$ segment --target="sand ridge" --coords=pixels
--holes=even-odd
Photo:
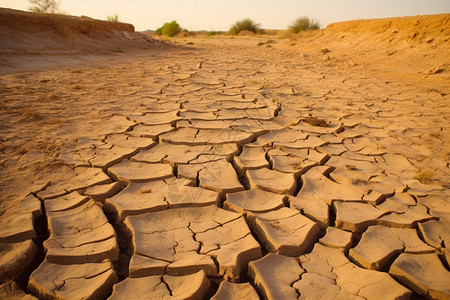
[[[352,50],[332,35],[338,32],[363,36],[357,25],[378,28],[386,22],[402,30],[417,30],[411,24],[428,24],[425,16],[401,24],[380,20],[331,25],[323,34],[306,41],[279,40],[257,46],[268,37],[177,38],[172,46],[153,42],[146,51],[132,46],[123,53],[104,54],[94,65],[90,58],[79,61],[64,53],[49,53],[41,58],[29,54],[0,54],[0,58],[15,57],[0,78],[0,254],[0,297],[15,297],[117,299],[136,298],[136,292],[151,298],[194,299],[226,299],[243,297],[249,299],[407,299],[421,295],[433,299],[449,299],[449,181],[449,86],[445,61],[441,71],[434,74],[410,73],[438,63],[448,48],[445,27],[432,28],[436,49],[430,51],[428,41],[420,53],[436,57],[406,66],[401,57],[389,56],[389,61],[367,42]],[[31,71],[18,58],[24,58],[36,67],[55,56],[54,69]],[[428,17],[432,24],[448,19],[446,15]],[[394,34],[389,26],[378,37]],[[97,43],[107,45],[108,38],[96,37]]]

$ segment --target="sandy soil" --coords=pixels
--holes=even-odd
[[[0,145],[1,253],[15,258],[1,261],[0,281],[17,280],[2,285],[1,295],[20,294],[22,290],[40,297],[58,296],[69,299],[90,295],[97,299],[147,293],[157,299],[165,295],[226,298],[237,297],[280,299],[303,297],[380,299],[380,291],[390,290],[389,298],[423,296],[440,299],[450,298],[448,265],[450,160],[450,42],[449,15],[334,23],[312,39],[278,39],[270,36],[234,37],[227,36],[175,38],[166,43],[135,33],[130,25],[110,25],[105,22],[65,17],[51,21],[58,25],[35,35],[46,19],[2,9],[0,17],[0,65]],[[28,28],[8,26],[12,20],[27,20]],[[140,291],[142,283],[132,276],[153,288]]]

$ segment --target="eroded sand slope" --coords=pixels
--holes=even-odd
[[[9,64],[0,81],[1,191],[0,236],[0,296],[52,299],[169,299],[382,299],[405,299],[422,296],[435,299],[450,298],[449,251],[449,144],[448,15],[411,18],[404,22],[377,20],[330,25],[323,34],[308,41],[279,40],[259,46],[262,37],[241,38],[177,39],[178,46],[165,46],[152,41],[147,50],[126,49],[125,53],[104,55],[98,62],[85,57],[80,61],[63,53],[46,53],[43,57],[27,54],[10,53],[1,55]],[[419,43],[399,37],[420,29],[410,25],[429,22],[442,25],[425,26],[432,41]],[[389,26],[375,34],[374,42],[349,43],[355,38],[365,39],[359,28],[380,28],[389,22]],[[35,67],[54,59],[51,70],[28,71],[21,58]],[[97,37],[93,48],[85,44],[85,56],[110,40]],[[408,66],[402,59],[419,51],[424,58]],[[384,48],[375,45],[384,39],[399,53],[388,55]],[[144,39],[125,29],[139,45]],[[422,73],[437,64],[440,72]],[[120,32],[128,25],[116,25],[112,32]]]

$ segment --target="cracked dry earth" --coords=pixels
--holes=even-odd
[[[1,76],[1,189],[2,197],[0,223],[0,298],[47,299],[389,299],[450,299],[449,251],[450,237],[448,96],[431,91],[408,77],[386,79],[387,74],[350,66],[343,61],[323,61],[319,49],[311,50],[310,55],[301,56],[298,49],[279,44],[272,47],[256,47],[256,41],[236,40],[205,40],[202,45],[151,54],[126,57],[98,65]],[[433,170],[434,177],[428,182],[416,175],[427,168]]]

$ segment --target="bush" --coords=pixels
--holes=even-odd
[[[260,24],[256,23],[252,20],[247,18],[240,21],[238,21],[230,28],[229,33],[233,35],[237,35],[242,31],[249,31],[255,33],[257,33],[261,31],[260,26]]]
[[[320,28],[320,23],[316,20],[311,19],[307,17],[302,17],[293,21],[291,25],[289,25],[288,29],[293,32],[298,33],[302,31],[311,30],[316,30]]]
[[[113,15],[115,16],[108,15],[110,16],[107,16],[107,21],[114,22],[119,22],[119,18],[117,14]]]
[[[59,13],[60,2],[56,0],[28,0],[28,1],[31,5],[29,8],[30,11],[41,13],[52,13],[54,14]]]
[[[164,25],[156,30],[156,34],[160,35],[164,35],[170,37],[172,37],[176,35],[182,31],[182,29],[180,26],[176,21],[173,21],[169,23],[164,23]]]

